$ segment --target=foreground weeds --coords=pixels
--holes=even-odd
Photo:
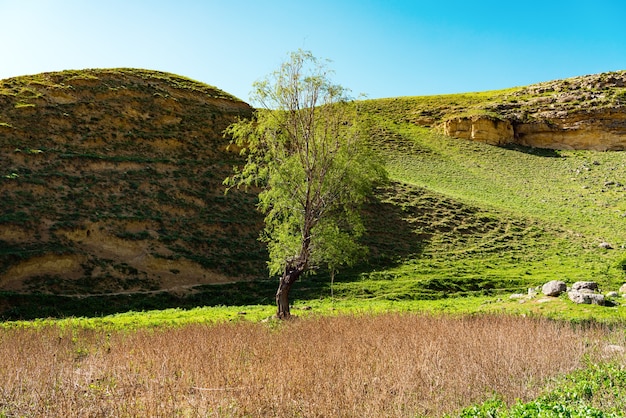
[[[292,416],[347,416],[374,417],[439,416],[458,413],[469,405],[478,405],[496,397],[502,405],[531,401],[539,395],[552,377],[565,375],[603,358],[602,344],[611,333],[606,328],[577,326],[544,319],[483,315],[467,317],[454,317],[407,314],[386,314],[377,316],[361,315],[301,319],[287,322],[192,324],[181,327],[121,331],[49,326],[37,328],[9,328],[0,330],[0,416],[65,417],[110,416],[123,417]]]
[[[515,418],[534,417],[557,418],[561,417],[582,418],[604,418],[623,417],[626,412],[626,370],[623,363],[614,361],[600,364],[590,364],[583,370],[578,370],[562,378],[555,381],[555,387],[536,399],[529,402],[518,402],[508,409],[503,401],[497,398],[491,399],[480,405],[469,407],[461,412],[460,418]]]

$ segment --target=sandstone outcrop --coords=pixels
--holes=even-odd
[[[479,141],[494,145],[515,144],[532,147],[554,149],[584,149],[601,151],[614,150],[626,150],[626,71],[620,71],[573,78],[537,84],[519,89],[476,111],[477,115],[460,117],[451,115],[441,124],[444,134],[452,137]]]
[[[626,107],[579,111],[570,113],[552,114],[544,116],[543,120],[515,124],[515,142],[521,145],[540,148],[561,149],[583,149],[601,151],[626,149]]]
[[[445,121],[443,126],[444,134],[452,137],[477,141],[493,145],[505,145],[514,141],[514,131],[513,126],[510,121],[487,116],[478,116],[464,117],[456,117]]]

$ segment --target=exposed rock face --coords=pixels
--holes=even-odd
[[[546,116],[544,120],[524,123],[517,123],[515,127],[516,144],[540,148],[561,149],[584,149],[600,151],[615,150],[626,150],[626,107],[624,108],[615,108],[581,111],[573,113],[551,114]]]
[[[510,121],[486,116],[473,116],[471,117],[459,117],[450,119],[445,122],[443,127],[445,135],[458,138],[478,141],[493,145],[505,145],[514,141],[514,132],[513,127]]]
[[[483,108],[490,116],[454,117],[443,123],[443,130],[445,134],[452,137],[475,140],[495,145],[516,144],[540,148],[557,149],[585,149],[601,151],[612,150],[626,150],[626,71],[599,74],[537,84],[516,91],[496,103]]]

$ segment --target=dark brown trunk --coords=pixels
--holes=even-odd
[[[293,267],[289,265],[280,279],[278,289],[276,294],[277,312],[277,317],[280,319],[289,319],[291,315],[290,313],[289,300],[289,294],[291,287],[304,271],[304,267],[297,266]]]

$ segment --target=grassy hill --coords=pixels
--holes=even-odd
[[[221,182],[240,157],[228,151],[221,130],[236,117],[250,115],[249,106],[217,89],[178,76],[140,70],[118,69],[52,73],[0,81],[0,290],[0,308],[6,318],[111,312],[173,306],[271,303],[275,282],[266,278],[264,250],[256,239],[262,219],[254,209],[255,193],[234,192],[224,196]],[[563,151],[515,147],[504,148],[445,137],[433,127],[453,114],[491,112],[514,95],[524,98],[525,112],[536,113],[545,101],[531,97],[549,97],[549,90],[529,87],[502,91],[361,101],[362,123],[369,128],[372,145],[385,156],[393,183],[378,192],[365,209],[370,258],[352,269],[340,271],[333,288],[336,297],[387,300],[428,299],[462,295],[520,291],[548,280],[597,280],[607,289],[618,286],[625,278],[619,263],[624,256],[626,160],[621,152]],[[303,301],[330,296],[329,279],[323,272],[296,285],[292,296]],[[591,100],[577,102],[578,108],[598,105]],[[612,251],[599,247],[601,242],[610,242]]]
[[[252,110],[248,105],[218,89],[176,75],[133,69],[75,71],[14,78],[0,82],[0,189],[3,197],[0,202],[0,289],[12,291],[77,294],[143,291],[245,279],[255,277],[264,264],[265,252],[255,239],[261,219],[254,209],[255,196],[233,192],[226,202],[221,182],[238,160],[237,155],[224,150],[229,141],[222,136],[223,129],[239,117],[248,117]]]

